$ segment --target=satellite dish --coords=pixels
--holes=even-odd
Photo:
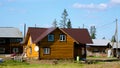
[[[37,51],[39,51],[39,47],[37,46],[35,46],[34,50]]]

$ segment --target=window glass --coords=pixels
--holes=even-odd
[[[13,48],[13,53],[18,53],[19,51],[19,49],[17,48]]]
[[[5,53],[5,48],[0,48],[0,53]]]
[[[100,52],[99,49],[95,48],[97,49],[93,49],[92,53],[93,52],[95,53]]]
[[[44,55],[45,54],[50,54],[50,48],[43,48]]]
[[[10,41],[11,43],[20,42],[23,40],[21,39],[10,39]]]
[[[48,41],[54,41],[54,36],[55,35],[52,34],[48,35]]]
[[[29,47],[29,53],[32,54],[32,47]]]
[[[0,43],[5,43],[5,39],[0,39]]]
[[[66,41],[66,35],[62,34],[60,36],[60,41]]]

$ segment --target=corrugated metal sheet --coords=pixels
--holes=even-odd
[[[0,27],[0,37],[8,38],[9,37],[14,37],[17,38],[15,37],[19,38],[17,37],[22,38],[23,37],[22,34],[18,28],[10,27]]]

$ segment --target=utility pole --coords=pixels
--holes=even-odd
[[[84,25],[83,23],[83,27],[84,29]]]
[[[26,24],[24,24],[24,38],[25,40],[26,30]]]
[[[36,25],[35,23],[35,27],[36,29]]]
[[[118,52],[118,19],[116,19],[116,30],[115,34],[116,38],[116,57],[119,57]]]

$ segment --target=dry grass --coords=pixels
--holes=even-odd
[[[96,64],[84,65],[83,68],[120,68],[120,62],[103,62],[101,63]]]
[[[120,68],[120,61],[106,62],[100,62],[93,64],[84,64],[69,62],[71,63],[66,62],[68,63],[64,62],[61,62],[57,64],[39,64],[33,63],[35,64],[29,64],[17,62],[12,62],[14,61],[10,62],[12,61],[5,63],[4,64],[0,64],[0,68]]]
[[[93,64],[87,65],[89,64],[82,64],[84,65],[75,63],[65,64],[59,64],[55,65],[47,64],[38,64],[24,65],[12,65],[14,66],[10,65],[4,66],[0,66],[0,68],[120,68],[120,64],[115,62],[116,63],[112,62],[111,63],[107,63],[97,64]]]
[[[32,65],[31,63],[25,63],[19,62],[8,60],[6,62],[2,63],[0,63],[0,68],[120,68],[120,61],[116,61],[116,58],[105,58],[107,59],[103,58],[98,58],[92,59],[94,58],[91,59],[90,57],[90,60],[114,60],[112,61],[107,62],[99,61],[97,63],[91,64],[85,64],[77,63],[76,61],[76,63],[72,61],[63,61],[59,60],[58,63],[59,64],[54,64],[50,63],[54,61],[47,61],[49,60],[43,61],[45,60],[39,61],[32,61]],[[44,64],[47,63],[49,64]]]

